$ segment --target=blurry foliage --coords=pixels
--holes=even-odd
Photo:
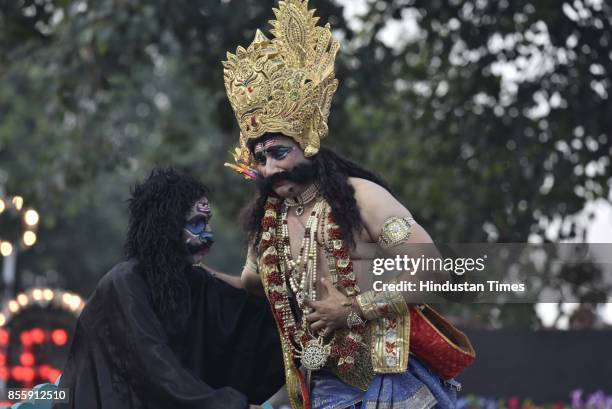
[[[612,9],[608,2],[578,0],[568,3],[554,1],[430,0],[367,1],[365,13],[346,22],[342,5],[326,0],[311,0],[323,22],[329,21],[344,44],[336,66],[341,85],[331,110],[329,145],[381,174],[437,242],[497,241],[510,242],[545,236],[546,220],[570,220],[591,199],[609,197],[612,109],[609,98],[612,51]],[[0,0],[0,170],[7,173],[6,193],[20,194],[39,209],[42,223],[38,245],[20,257],[21,285],[47,280],[88,296],[99,277],[121,257],[121,244],[126,221],[125,201],[134,182],[144,177],[155,164],[172,164],[198,175],[213,189],[216,232],[220,238],[210,264],[234,273],[239,271],[244,250],[236,219],[252,188],[221,166],[239,134],[223,88],[221,60],[239,45],[248,45],[257,27],[266,27],[274,0],[161,0],[153,3],[128,0],[70,1],[63,0]],[[498,310],[482,305],[462,314],[467,321],[534,324],[532,307]]]

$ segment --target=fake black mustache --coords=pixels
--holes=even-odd
[[[289,181],[303,185],[311,183],[316,178],[316,169],[313,163],[303,163],[296,166],[292,169],[284,172],[280,172],[265,178],[258,178],[256,182],[261,193],[268,194],[273,190],[273,184],[279,181]]]

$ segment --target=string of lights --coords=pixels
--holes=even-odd
[[[26,249],[34,245],[37,241],[37,237],[36,233],[40,219],[38,212],[34,209],[24,207],[24,199],[20,196],[13,196],[6,198],[0,198],[0,223],[3,227],[0,231],[0,254],[5,257],[10,256],[15,250],[14,246],[18,246],[22,249]],[[18,222],[21,218],[21,223]]]
[[[78,295],[71,292],[58,289],[46,288],[32,288],[19,294],[5,303],[0,313],[0,381],[17,383],[26,388],[31,387],[38,382],[55,382],[61,373],[59,368],[48,360],[47,354],[49,347],[66,349],[69,345],[70,337],[70,329],[56,318],[63,313],[76,319],[81,312],[85,304],[84,300]],[[34,310],[45,311],[46,317],[39,324],[18,329],[13,325],[22,315]]]

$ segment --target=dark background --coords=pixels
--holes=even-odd
[[[541,331],[509,330],[504,329],[495,331],[470,330],[468,334],[477,353],[477,359],[458,379],[463,385],[464,391],[482,396],[510,398],[515,395],[523,399],[528,397],[537,403],[561,401],[569,401],[570,393],[581,388],[585,396],[600,390],[608,392],[612,390],[612,361],[609,354],[609,349],[612,344],[612,331],[595,331],[591,330],[569,331]]]

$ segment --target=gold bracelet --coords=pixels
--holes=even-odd
[[[357,296],[357,303],[362,312],[364,317],[368,320],[384,317],[385,318],[392,318],[398,316],[405,315],[408,311],[408,306],[405,300],[401,294],[397,292],[386,291],[382,292],[369,291]]]
[[[372,320],[378,318],[375,309],[375,305],[373,301],[373,291],[368,291],[357,296],[356,299],[358,305],[363,315],[366,320]]]

